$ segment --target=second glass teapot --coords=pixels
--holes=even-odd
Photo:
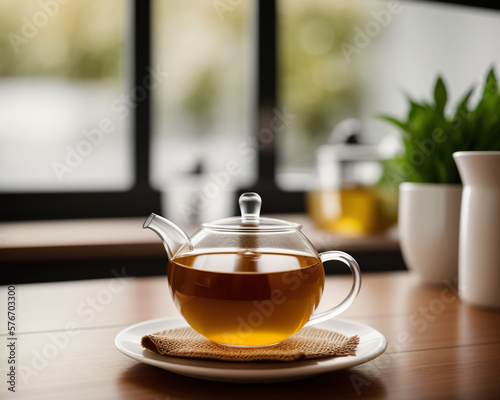
[[[360,290],[361,276],[357,262],[348,254],[337,251],[330,251],[319,254],[301,231],[301,225],[283,220],[260,217],[261,198],[255,193],[245,193],[240,198],[241,217],[232,217],[205,224],[190,238],[183,230],[168,220],[155,214],[150,215],[143,226],[156,232],[162,240],[168,255],[167,277],[172,296],[180,312],[191,327],[207,338],[221,345],[249,347],[267,346],[279,343],[297,332],[304,326],[325,320],[341,313],[351,305]],[[323,262],[337,259],[348,265],[352,272],[353,280],[351,291],[343,301],[329,310],[319,314],[314,314],[323,293],[325,277]]]

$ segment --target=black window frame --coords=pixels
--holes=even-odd
[[[130,190],[122,192],[96,192],[4,193],[0,194],[0,221],[89,218],[106,218],[143,216],[153,211],[160,212],[160,193],[152,188],[150,182],[151,97],[148,92],[146,97],[136,104],[135,112],[132,118],[134,153],[134,184]],[[277,62],[277,0],[257,0],[256,4],[255,73],[257,91],[254,100],[254,123],[253,130],[257,140],[260,140],[258,132],[270,125],[268,119],[275,107],[279,108]],[[268,137],[258,151],[257,166],[258,181],[251,187],[243,188],[238,192],[251,191],[259,192],[265,200],[262,211],[266,213],[293,212],[304,212],[304,192],[283,191],[276,183],[276,145],[277,139],[276,134],[269,143]],[[151,64],[151,0],[133,0],[131,14],[131,44],[133,85],[140,85],[148,73],[147,69]],[[430,0],[439,3],[479,7],[500,10],[500,4],[491,5],[489,1],[445,0],[438,1]]]

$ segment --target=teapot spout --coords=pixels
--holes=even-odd
[[[143,225],[143,229],[148,228],[152,230],[161,238],[167,253],[168,258],[170,262],[183,246],[187,246],[191,251],[193,248],[191,241],[186,233],[178,226],[172,222],[156,214],[152,213],[146,220]]]

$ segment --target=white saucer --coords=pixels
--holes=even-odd
[[[385,351],[387,344],[386,338],[378,331],[362,323],[341,319],[333,319],[325,321],[314,326],[332,330],[347,336],[358,335],[360,340],[356,356],[338,357],[290,362],[273,362],[243,363],[192,359],[162,356],[151,352],[143,348],[140,343],[144,335],[164,330],[187,326],[184,320],[177,318],[163,318],[141,322],[126,328],[115,337],[115,344],[119,351],[135,360],[179,374],[195,378],[215,381],[245,383],[262,383],[286,381],[306,378],[328,372],[347,368],[367,362],[379,356]]]

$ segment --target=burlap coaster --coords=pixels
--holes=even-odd
[[[339,356],[355,356],[359,340],[357,335],[349,337],[329,330],[311,327],[305,328],[283,342],[274,346],[258,348],[242,348],[221,346],[205,338],[189,327],[163,331],[143,336],[141,340],[141,345],[148,350],[161,355],[179,357],[241,362],[272,361],[292,361],[302,359],[309,359]]]

